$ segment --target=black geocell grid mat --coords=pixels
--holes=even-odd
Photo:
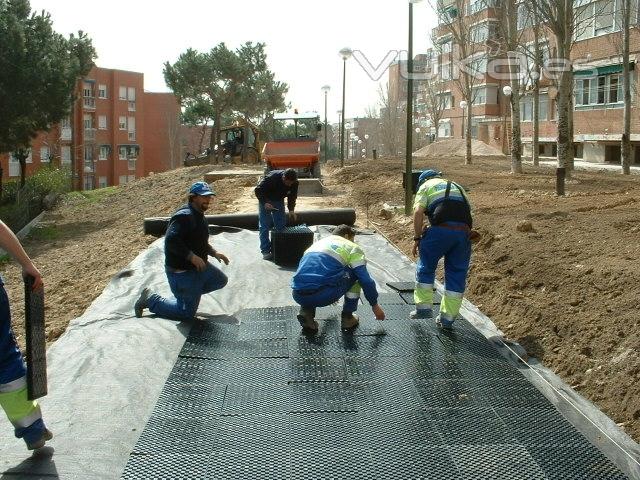
[[[626,479],[623,473],[581,435],[535,387],[465,320],[457,321],[453,332],[438,331],[432,320],[413,321],[407,317],[413,306],[392,298],[384,307],[388,319],[377,322],[368,307],[360,308],[360,327],[350,335],[340,331],[340,306],[318,308],[319,333],[313,337],[302,334],[296,318],[297,307],[250,309],[239,312],[240,325],[201,323],[194,325],[166,383],[152,415],[136,445],[123,474],[124,479],[360,479],[576,479]]]

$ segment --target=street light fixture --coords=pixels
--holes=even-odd
[[[346,47],[338,51],[343,60],[343,89],[342,104],[343,120],[345,117],[345,99],[346,77],[346,61],[352,56],[353,52],[350,48]],[[341,144],[340,148],[341,154],[341,167],[345,166],[344,165],[344,121],[341,131]]]
[[[422,0],[409,0],[409,20],[407,71],[408,75],[407,84],[406,136],[405,157],[405,214],[410,215],[412,208],[412,136],[413,130],[412,126],[413,118],[413,4]]]
[[[325,110],[324,127],[324,162],[327,163],[328,147],[328,133],[327,110],[327,101],[328,93],[330,90],[330,85],[324,85],[321,89],[324,94],[325,107],[324,112]]]
[[[369,134],[365,134],[364,136],[365,142],[365,157],[368,150],[368,139],[370,138]]]
[[[465,111],[468,105],[468,101],[463,100],[461,101],[460,101],[459,105],[463,112],[462,113],[462,138],[465,138],[465,118],[466,114]]]

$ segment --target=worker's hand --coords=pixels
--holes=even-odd
[[[416,257],[419,252],[419,246],[420,240],[414,240],[412,248],[412,253],[413,257]]]
[[[197,271],[200,272],[204,271],[206,268],[206,263],[203,259],[196,255],[192,254],[190,258],[191,263],[195,266]]]
[[[229,264],[229,260],[227,256],[219,252],[216,252],[214,256],[220,263],[224,262],[225,266]]]
[[[22,272],[23,277],[32,276],[34,279],[33,287],[32,290],[35,291],[40,290],[43,286],[43,282],[41,274],[32,262],[31,264],[23,267]]]
[[[289,214],[290,220],[294,223],[298,222],[297,221],[297,213],[296,215],[295,211],[289,211]]]
[[[377,320],[384,320],[385,318],[385,314],[379,304],[377,304],[372,307],[373,314],[374,313]]]
[[[266,210],[268,211],[277,210],[271,203],[266,202],[264,205]]]

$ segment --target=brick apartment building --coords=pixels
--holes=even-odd
[[[620,7],[620,0],[589,0],[582,2],[579,12],[583,19],[572,52],[574,64],[574,137],[576,156],[590,162],[619,162],[623,107],[620,19],[616,13]],[[453,76],[456,70],[451,67],[460,56],[448,26],[454,17],[462,15],[468,23],[471,43],[470,50],[474,68],[480,72],[482,79],[475,81],[472,108],[472,136],[500,149],[505,153],[509,152],[510,132],[510,102],[501,89],[508,81],[491,76],[490,60],[497,58],[491,41],[496,38],[500,17],[498,8],[499,0],[440,0],[439,24],[434,28],[432,35],[438,48],[432,49],[424,56],[429,67],[437,71],[445,85],[441,93],[445,107],[438,134],[439,138],[463,138],[464,112],[460,105],[463,96]],[[544,79],[544,73],[540,85],[540,118],[539,155],[552,157],[556,155],[557,125],[556,102],[557,90],[550,79]],[[638,65],[640,58],[640,35],[637,28],[631,30],[630,72],[632,92],[632,116],[631,123],[632,163],[640,163],[640,110],[637,103]],[[521,128],[525,155],[531,155],[532,135],[532,96],[530,86],[523,82],[520,106]],[[425,84],[419,80],[414,82],[416,107],[415,123],[422,127],[422,136],[435,134],[435,129],[430,123],[424,104]],[[400,77],[400,68],[390,68],[389,73],[389,98],[406,99],[406,79]],[[523,43],[530,47],[535,40],[531,31],[532,20],[521,4],[518,14],[518,27],[523,33]],[[543,48],[545,60],[555,54],[554,38],[537,40]],[[640,23],[640,9],[634,8],[633,24]]]
[[[172,93],[153,93],[144,91],[144,77],[142,73],[94,67],[86,77],[78,82],[77,97],[70,116],[47,132],[42,132],[32,142],[31,154],[27,161],[26,175],[30,175],[44,165],[68,166],[73,172],[75,189],[87,190],[125,184],[136,178],[177,167],[181,163],[180,152],[183,134],[179,121],[180,108],[176,98]],[[0,155],[4,181],[20,179],[20,169],[18,161],[10,154]]]

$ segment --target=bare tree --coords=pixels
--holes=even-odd
[[[621,4],[622,51],[623,75],[623,95],[624,101],[623,124],[623,131],[621,139],[621,163],[622,173],[626,175],[630,175],[631,151],[631,144],[630,140],[631,128],[631,97],[630,74],[630,68],[629,64],[630,58],[630,41],[631,19],[632,2],[637,6],[637,0],[620,0]]]
[[[168,165],[166,165],[167,169],[172,170],[178,165],[179,165],[181,132],[181,128],[179,115],[172,115],[169,111],[166,114],[168,141],[169,148],[168,157]]]
[[[399,147],[404,136],[406,126],[403,120],[403,110],[400,106],[398,101],[389,95],[388,84],[384,88],[379,84],[380,126],[380,138],[384,146],[384,152],[391,156],[397,156]]]
[[[444,82],[434,67],[433,57],[426,67],[425,78],[419,82],[419,89],[427,116],[431,125],[435,130],[435,138],[438,139],[440,123],[444,116],[444,111],[448,108],[452,108],[452,94],[448,91],[446,82]],[[434,42],[433,52],[437,55],[442,54],[442,45]]]
[[[524,28],[519,28],[519,20],[518,16],[520,4],[519,0],[503,0],[500,6],[497,27],[498,40],[507,56],[509,72],[509,82],[511,89],[511,94],[509,98],[511,107],[511,142],[510,152],[512,173],[522,173],[522,143],[520,109],[521,90],[523,86],[522,81],[526,81],[526,76],[521,67],[521,55],[519,55],[523,41]]]
[[[446,35],[450,35],[452,41],[450,57],[453,61],[444,68],[440,65],[442,81],[452,79],[467,104],[466,112],[465,139],[466,139],[465,164],[468,165],[472,163],[471,139],[472,121],[472,109],[477,93],[475,87],[484,78],[486,71],[482,66],[486,59],[485,45],[475,41],[473,37],[473,23],[471,18],[464,14],[468,0],[429,0],[432,7],[440,18],[440,28]]]

